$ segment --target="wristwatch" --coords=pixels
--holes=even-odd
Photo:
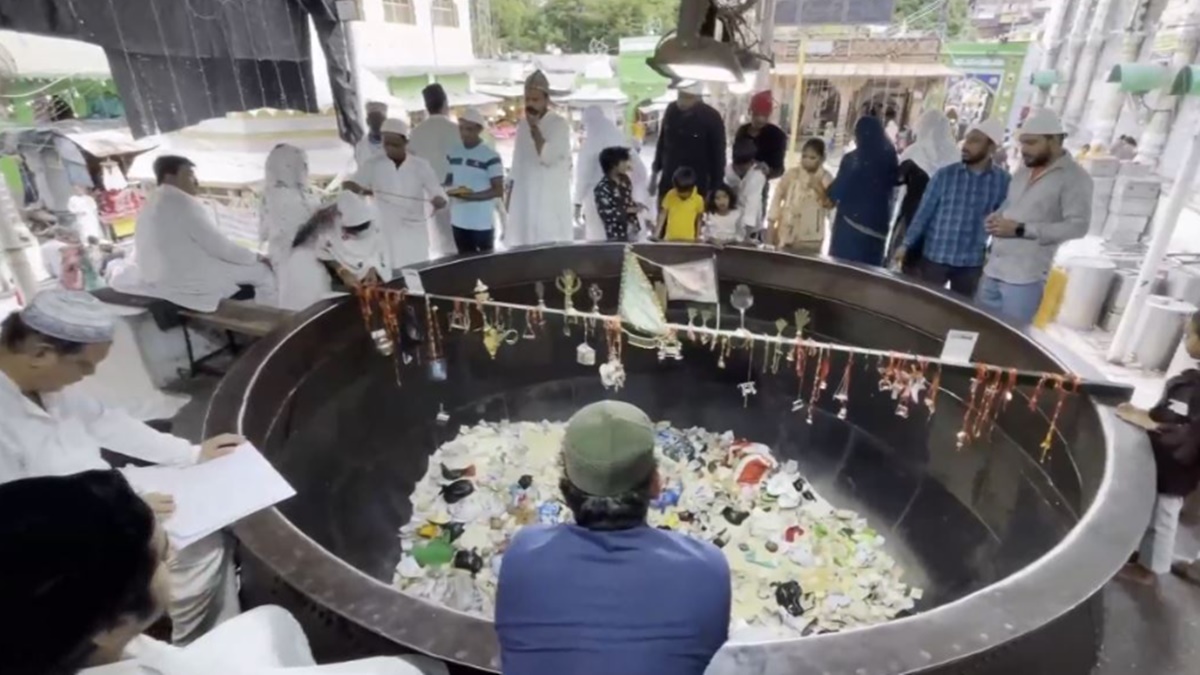
[[[1016,226],[1015,232],[1015,236],[1018,238],[1025,238],[1026,228],[1025,224],[1021,223]]]

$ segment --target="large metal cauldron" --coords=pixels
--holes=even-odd
[[[1004,411],[993,434],[962,451],[955,451],[968,375],[945,375],[936,414],[930,420],[922,407],[902,420],[888,396],[878,393],[875,363],[858,362],[853,370],[849,420],[839,421],[827,391],[824,411],[810,425],[789,406],[797,391],[793,374],[759,375],[759,395],[744,408],[735,384],[746,378],[745,356],[735,356],[723,371],[709,351],[689,348],[682,363],[658,363],[653,354],[625,348],[629,385],[617,396],[641,405],[656,419],[734,432],[768,444],[781,456],[794,458],[827,498],[863,513],[890,538],[892,549],[927,596],[917,615],[867,629],[777,642],[726,646],[713,665],[718,672],[831,674],[947,672],[1083,675],[1094,664],[1101,618],[1096,593],[1132,552],[1147,520],[1154,489],[1152,462],[1144,437],[1117,421],[1110,407],[1084,395],[1068,399],[1048,462],[1037,462],[1055,396],[1043,394],[1037,411],[1029,411],[1026,387]],[[409,516],[407,494],[426,468],[428,455],[460,426],[484,419],[564,419],[579,406],[606,396],[594,369],[574,364],[579,330],[567,339],[554,317],[544,338],[504,347],[496,360],[489,359],[477,335],[447,335],[450,381],[431,384],[420,368],[410,368],[397,389],[390,362],[377,355],[364,332],[356,302],[317,306],[254,348],[234,366],[213,397],[205,432],[237,430],[256,442],[299,491],[299,497],[238,525],[247,600],[284,604],[300,614],[320,656],[336,658],[410,648],[475,668],[498,669],[497,646],[490,623],[413,599],[390,587],[399,549],[396,530]],[[750,315],[759,331],[803,306],[813,313],[812,336],[871,347],[935,355],[948,328],[979,331],[978,360],[1025,369],[1060,371],[1069,366],[1030,336],[937,291],[882,273],[836,262],[739,249],[717,251],[725,298],[733,283],[749,283],[756,296]],[[485,280],[496,299],[532,303],[534,281],[551,281],[567,267],[604,287],[606,312],[614,307],[622,248],[611,244],[542,248],[429,264],[422,277],[432,292],[469,296],[477,278]],[[662,263],[693,259],[708,248],[657,244],[639,250]],[[448,426],[434,422],[440,404],[453,416]],[[841,374],[841,360],[831,370],[831,391]],[[561,296],[551,289],[547,303],[561,307]],[[737,315],[727,308],[724,325],[731,326]],[[591,305],[581,293],[575,304]]]

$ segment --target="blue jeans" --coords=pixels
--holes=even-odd
[[[998,280],[985,274],[980,285],[975,301],[981,306],[1022,325],[1031,324],[1041,303],[1045,282],[1044,280],[1025,284],[1013,284]]]

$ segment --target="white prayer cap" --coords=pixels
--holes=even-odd
[[[704,92],[704,88],[703,83],[696,81],[686,81],[680,85],[677,89],[681,93],[697,96],[702,96]]]
[[[464,121],[484,127],[487,127],[487,121],[483,114],[476,108],[472,107],[466,109],[463,113],[458,116],[460,122]]]
[[[376,113],[387,114],[388,110],[388,105],[385,103],[377,101],[370,101],[366,103],[366,113]]]
[[[1019,129],[1019,135],[1061,135],[1066,133],[1061,120],[1055,112],[1047,108],[1038,108],[1031,112]]]
[[[369,204],[360,196],[350,191],[342,191],[337,198],[337,208],[342,218],[342,226],[353,227],[361,225],[374,219],[374,214]]]
[[[59,289],[52,289],[38,293],[20,314],[21,320],[32,330],[45,336],[80,344],[90,344],[111,342],[114,334],[114,318],[101,302],[89,293],[82,291]]]
[[[997,119],[993,118],[989,118],[972,125],[969,131],[978,131],[985,135],[997,145],[1001,145],[1004,143],[1005,133],[1004,125]]]
[[[409,128],[407,123],[401,119],[393,118],[387,118],[381,126],[381,133],[391,133],[401,135],[407,137],[409,133]]]

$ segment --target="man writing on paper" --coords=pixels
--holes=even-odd
[[[136,459],[165,465],[188,465],[226,455],[243,439],[227,434],[210,439],[198,447],[182,439],[159,432],[71,387],[94,372],[111,348],[114,323],[102,304],[85,291],[49,290],[37,295],[23,311],[9,315],[0,326],[0,484],[28,477],[66,475],[88,470],[109,468],[101,455],[101,448]],[[221,621],[239,612],[232,550],[220,532],[175,553],[170,562],[172,597],[169,611],[173,624],[173,641],[180,645],[190,642]],[[169,495],[143,495],[163,519],[175,509]]]
[[[447,199],[441,184],[429,162],[408,152],[408,125],[399,119],[387,119],[382,126],[383,142],[386,156],[374,158],[359,168],[352,180],[344,183],[342,188],[366,196],[373,196],[381,227],[389,246],[389,260],[396,270],[428,260],[430,251],[430,219],[435,211],[447,206]]]
[[[535,71],[525,82],[524,96],[526,108],[524,118],[518,123],[512,167],[512,186],[508,201],[508,215],[504,241],[508,246],[517,246],[571,241],[574,237],[572,215],[570,126],[566,119],[550,110],[549,81],[541,71]]]

